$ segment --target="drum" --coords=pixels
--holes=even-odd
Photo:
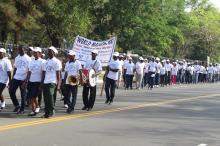
[[[88,86],[94,87],[96,84],[96,77],[93,77],[93,76],[95,73],[94,69],[86,70],[88,69],[82,69],[82,77],[81,82],[83,86],[86,85],[90,85]]]

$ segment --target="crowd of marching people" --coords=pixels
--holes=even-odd
[[[68,57],[61,61],[55,56],[58,54],[58,50],[52,46],[47,49],[47,54],[48,58],[46,59],[40,47],[28,47],[18,46],[18,54],[12,67],[11,59],[10,61],[6,56],[6,51],[4,48],[0,48],[0,110],[5,109],[5,100],[3,94],[4,90],[7,86],[11,100],[14,106],[13,112],[20,114],[24,114],[26,106],[31,106],[31,112],[27,115],[34,116],[40,112],[42,99],[44,99],[44,113],[43,118],[47,118],[52,117],[55,113],[56,94],[58,90],[64,97],[64,105],[68,114],[73,113],[77,99],[78,87],[80,84],[83,88],[82,92],[83,104],[82,110],[91,111],[95,102],[97,89],[96,82],[103,68],[101,61],[97,58],[98,54],[98,50],[95,49],[91,51],[91,59],[88,59],[85,64],[81,64],[76,58],[76,52],[70,49],[67,55]],[[215,63],[206,64],[203,62],[193,61],[195,62],[188,62],[185,60],[173,60],[165,59],[161,60],[157,57],[153,57],[146,59],[139,57],[137,62],[133,62],[132,56],[126,55],[121,55],[117,52],[114,52],[111,60],[108,65],[103,79],[105,87],[106,99],[105,104],[112,104],[115,96],[115,92],[116,88],[124,88],[125,90],[134,89],[140,90],[146,87],[151,90],[155,87],[182,84],[212,83],[220,81],[220,65]],[[92,70],[95,72],[91,75],[91,79],[95,81],[94,85],[87,80],[84,80],[84,72],[88,72]],[[16,92],[19,87],[21,100],[17,99]]]
[[[165,59],[161,60],[157,56],[156,58],[152,57],[147,59],[142,58],[144,57],[139,57],[138,61],[135,64],[132,60],[133,57],[120,55],[119,57],[120,67],[120,73],[117,87],[120,87],[121,77],[124,81],[124,86],[126,90],[129,89],[133,89],[133,81],[135,76],[136,87],[135,85],[135,89],[140,89],[146,86],[150,89],[161,86],[161,87],[169,85],[183,84],[187,84],[208,83],[206,82],[212,83],[220,81],[220,64],[215,63],[211,63],[207,65],[207,63],[203,62],[196,61],[192,62],[188,62],[185,60],[173,60]]]

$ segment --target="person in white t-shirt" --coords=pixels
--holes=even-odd
[[[70,114],[71,113],[74,111],[77,98],[78,88],[79,81],[77,81],[81,76],[82,78],[82,66],[80,62],[81,61],[76,60],[75,55],[76,57],[76,52],[72,50],[70,50],[68,54],[69,61],[66,63],[65,68],[65,73],[64,77],[65,89],[64,99],[65,99],[68,106],[68,108],[66,112]],[[73,78],[75,81],[75,83],[73,83]],[[70,97],[72,96],[72,102],[70,98]]]
[[[157,67],[157,63],[156,63],[154,58],[151,58],[151,61],[149,63],[149,68],[148,66],[149,72],[149,82],[148,89],[152,90],[154,85],[155,79],[155,75]]]
[[[135,66],[136,74],[136,88],[139,89],[141,88],[141,86],[144,74],[144,69],[145,65],[143,57],[139,57],[139,61],[137,62]]]
[[[165,64],[165,60],[164,59],[161,63],[160,74],[160,83],[163,88],[165,84],[165,82],[166,69],[164,65]]]
[[[42,49],[38,47],[34,47],[36,48],[32,49],[34,59],[32,59],[28,66],[28,72],[27,77],[25,82],[27,85],[27,82],[29,87],[28,89],[28,93],[29,97],[31,100],[32,112],[28,115],[30,116],[34,116],[38,114],[40,110],[40,107],[37,98],[40,93],[41,93],[40,84],[41,86],[42,72],[44,62],[42,58],[41,60],[40,54],[42,50]]]
[[[125,71],[126,77],[125,75],[126,87],[126,91],[128,88],[133,89],[132,85],[133,81],[134,73],[135,69],[135,65],[132,61],[132,58],[130,57],[129,56],[128,61],[125,65]]]
[[[118,59],[119,63],[119,67],[120,65],[118,75],[117,88],[120,88],[122,76],[123,74],[123,68],[124,64],[123,57],[122,55],[119,55],[119,61]]]
[[[107,73],[105,83],[105,87],[106,99],[105,103],[107,104],[111,104],[113,102],[115,95],[116,82],[118,79],[118,74],[120,67],[120,65],[118,59],[119,53],[117,52],[116,51],[113,55],[113,59],[109,64],[107,68]]]
[[[176,62],[173,62],[173,65],[171,69],[171,85],[176,85],[176,81],[178,69],[177,64]]]
[[[82,110],[86,110],[88,111],[92,110],[93,107],[96,99],[96,90],[97,86],[96,85],[93,87],[88,84],[84,84],[83,89],[83,100],[84,108],[83,106]],[[102,70],[102,66],[101,61],[97,58],[98,52],[99,51],[95,49],[91,51],[91,55],[92,59],[87,61],[84,68],[88,70],[93,69],[94,69],[95,73],[92,77],[95,78],[96,81],[98,77],[98,75],[100,75]],[[90,96],[89,94],[90,91]]]
[[[9,85],[11,82],[11,76],[12,66],[10,61],[6,56],[5,58],[6,50],[4,48],[0,48],[0,112],[4,107],[5,109],[5,102],[2,92],[3,94],[3,91],[7,85],[9,81]]]
[[[26,54],[25,53],[24,48],[21,46],[18,47],[18,51],[19,55],[15,58],[14,70],[12,82],[9,85],[9,91],[10,97],[15,108],[14,107],[14,112],[16,112],[19,114],[23,114],[24,112],[25,105],[26,101],[26,88],[27,87],[23,86],[26,78],[27,77],[28,67],[29,63],[31,62],[31,58]],[[21,99],[21,105],[20,105],[16,96],[16,91],[18,87],[20,87]]]
[[[155,86],[158,87],[159,87],[160,81],[160,70],[162,66],[160,60],[161,59],[157,57],[156,60],[157,65],[155,77]]]
[[[55,56],[55,54],[58,54],[58,52],[56,48],[52,46],[48,48],[48,57],[49,57],[46,61],[43,66],[42,79],[41,83],[43,86],[43,94],[45,106],[45,114],[41,117],[45,118],[48,118],[53,116],[54,114],[54,96],[55,90],[56,90],[60,92],[60,86],[61,82],[60,73],[62,67],[61,63]]]

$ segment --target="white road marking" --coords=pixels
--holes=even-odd
[[[197,146],[207,146],[207,144],[200,144]]]

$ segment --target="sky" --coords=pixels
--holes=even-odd
[[[214,6],[220,10],[220,0],[208,0],[212,3],[213,3]]]

